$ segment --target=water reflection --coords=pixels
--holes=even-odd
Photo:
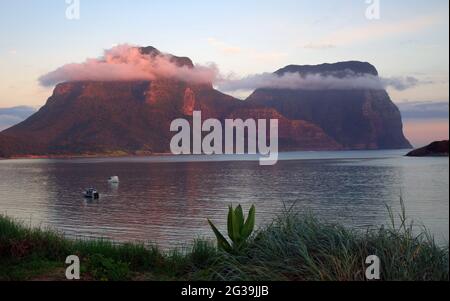
[[[236,161],[180,162],[167,163],[169,159],[165,157],[159,162],[153,158],[149,161],[133,159],[28,160],[0,161],[0,211],[25,220],[33,219],[33,224],[48,225],[64,231],[68,236],[103,237],[122,242],[127,241],[155,242],[166,248],[188,243],[198,236],[212,236],[206,221],[208,216],[223,228],[228,204],[240,203],[247,209],[254,203],[257,208],[258,225],[267,223],[286,206],[294,205],[297,210],[314,212],[322,219],[333,222],[340,222],[353,227],[363,227],[384,224],[387,220],[385,205],[399,208],[399,195],[404,195],[409,215],[429,227],[438,239],[448,240],[448,158],[409,160],[393,153],[385,153],[385,157],[378,153],[370,159],[293,160],[292,152],[275,166],[260,166],[249,160]],[[101,192],[100,200],[89,201],[84,199],[82,193],[83,189],[92,186]],[[121,184],[110,184],[107,179],[113,174],[119,176]]]

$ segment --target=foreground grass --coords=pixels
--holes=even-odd
[[[116,245],[107,241],[91,241],[69,240],[55,232],[28,228],[6,217],[0,216],[0,280],[65,280],[65,260],[68,255],[79,255],[81,262],[82,280],[270,280],[289,280],[293,281],[314,280],[330,280],[334,281],[365,280],[366,256],[377,255],[381,260],[381,280],[449,280],[448,248],[438,247],[428,233],[413,234],[412,227],[406,226],[404,220],[399,227],[381,228],[375,231],[359,232],[336,225],[323,223],[310,216],[288,213],[273,221],[271,225],[256,232],[245,247],[237,254],[232,255],[218,250],[212,241],[197,240],[190,249],[162,252],[156,247],[148,247],[134,244]]]

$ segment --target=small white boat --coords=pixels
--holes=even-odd
[[[108,180],[109,183],[115,184],[119,183],[119,177],[117,176],[111,176]]]
[[[87,188],[83,194],[85,198],[94,199],[99,199],[100,195],[98,191],[96,189],[92,188],[88,188],[88,190]]]

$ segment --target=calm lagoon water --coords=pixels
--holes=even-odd
[[[138,241],[158,244],[164,248],[171,248],[191,243],[196,237],[213,237],[205,218],[210,218],[224,229],[228,205],[241,203],[246,211],[254,203],[257,208],[257,222],[260,227],[269,222],[287,206],[294,205],[296,210],[312,212],[325,221],[342,223],[350,227],[365,228],[388,223],[387,205],[399,211],[401,195],[404,199],[408,215],[418,225],[425,225],[441,244],[447,244],[449,236],[449,158],[404,158],[405,150],[389,151],[319,152],[296,152],[280,154],[280,161],[274,166],[261,166],[252,156],[196,156],[182,157],[176,156],[50,160],[0,160],[0,213],[19,219],[33,226],[49,227],[62,231],[69,237],[96,238],[107,238],[119,242]],[[83,188],[94,186],[102,193],[99,201],[86,201],[82,195]],[[109,185],[106,179],[113,175],[120,176],[120,185]]]

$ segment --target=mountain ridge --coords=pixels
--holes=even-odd
[[[201,110],[203,119],[214,118],[222,120],[228,118],[253,118],[280,119],[280,150],[332,150],[398,148],[411,147],[402,132],[401,116],[385,91],[301,91],[281,89],[257,89],[245,102],[214,89],[212,83],[196,84],[174,79],[162,78],[153,80],[129,81],[77,81],[58,84],[44,106],[27,120],[0,133],[0,157],[35,155],[68,155],[122,153],[126,154],[153,153],[169,153],[170,140],[174,133],[169,132],[171,121],[177,118],[191,119],[193,110]],[[302,66],[290,65],[278,70],[284,72],[297,71],[304,74],[315,72],[320,74],[348,72],[378,75],[376,68],[368,63],[351,61],[343,63]],[[164,55],[181,67],[196,68],[189,58],[163,54],[154,47],[142,47],[139,51],[150,56]]]
[[[295,64],[288,65],[274,72],[275,74],[279,75],[283,75],[287,73],[298,73],[303,76],[308,75],[320,74],[324,76],[331,75],[338,77],[341,75],[348,75],[348,72],[350,72],[354,75],[367,75],[378,76],[378,72],[376,68],[371,64],[367,62],[355,61],[342,61],[344,62],[330,63],[326,63],[315,65],[293,65]]]
[[[377,89],[327,89],[323,90],[305,89],[285,89],[261,88],[256,90],[245,100],[247,101],[275,109],[287,118],[303,120],[316,124],[324,130],[329,136],[342,145],[343,149],[379,149],[408,148],[412,147],[404,135],[401,115],[398,107],[394,104],[385,90]],[[303,76],[311,75],[332,76],[339,78],[369,75],[378,78],[378,70],[368,62],[348,61],[331,64],[309,65],[289,65],[274,72],[274,74],[281,76],[287,73],[297,73]]]

